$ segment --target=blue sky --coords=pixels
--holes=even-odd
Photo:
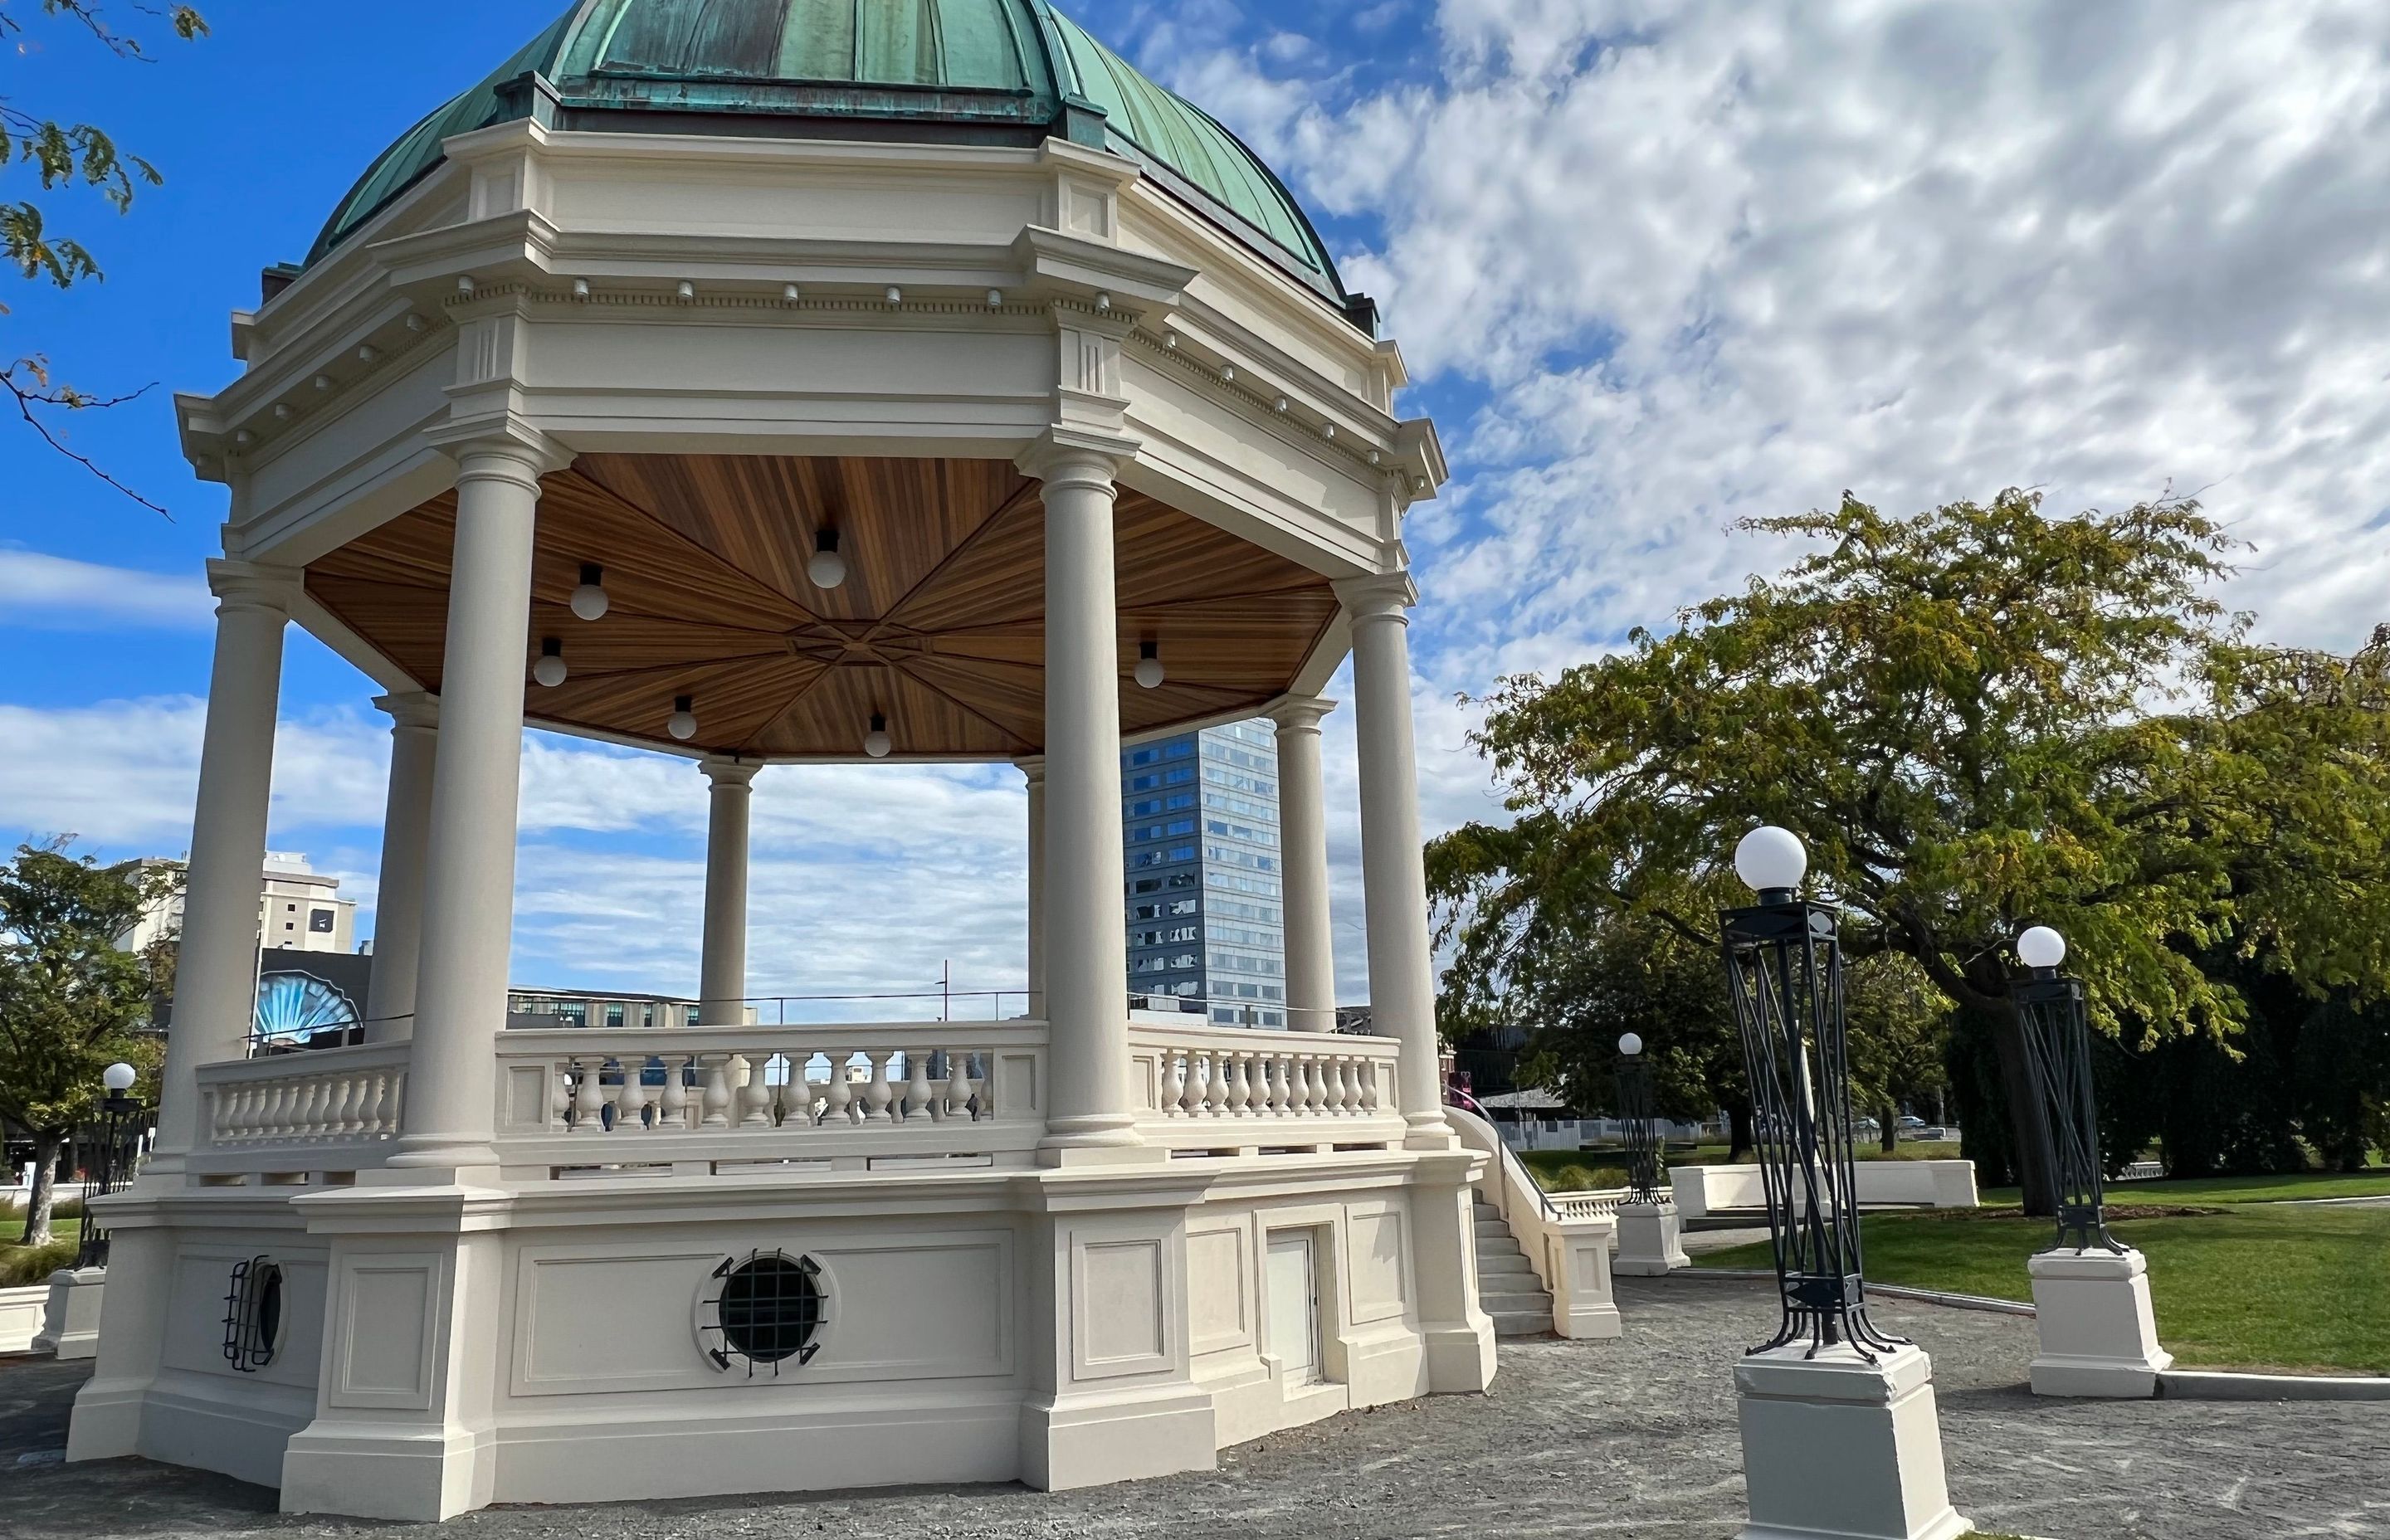
[[[1378,295],[1418,379],[1404,409],[1438,418],[1457,479],[1409,531],[1427,597],[1417,624],[1423,795],[1432,828],[1493,812],[1458,699],[1512,672],[1554,670],[1782,558],[1724,529],[1734,517],[1829,503],[1846,486],[1894,507],[2037,484],[2063,507],[2197,488],[2255,547],[2229,593],[2272,636],[2346,646],[2390,615],[2384,513],[2390,357],[2378,211],[2390,167],[2390,19],[2365,4],[1748,3],[1650,0],[1398,0],[1374,6],[1078,5],[1079,19],[1249,138],[1298,188],[1355,286]],[[102,393],[160,382],[145,400],[72,422],[73,444],[173,511],[161,520],[0,422],[0,838],[71,829],[110,856],[183,848],[211,632],[199,579],[225,502],[179,461],[168,394],[229,379],[227,312],[255,303],[260,267],[303,255],[328,211],[388,140],[544,25],[560,0],[359,7],[222,0],[209,40],[178,46],[127,5],[117,9],[160,62],[123,63],[66,27],[32,17],[0,82],[18,108],[102,122],[168,176],[122,220],[87,197],[50,199],[50,219],[92,245],[109,278],[67,293],[0,277],[0,347],[47,353],[63,378]],[[757,991],[932,982],[945,958],[976,988],[1018,983],[1018,778],[1007,771],[771,772],[758,786]],[[685,764],[538,738],[527,775],[517,977],[687,989],[693,977],[703,789]],[[361,676],[293,631],[273,837],[370,897],[383,748]],[[1330,719],[1332,846],[1344,988],[1362,994],[1348,736]]]

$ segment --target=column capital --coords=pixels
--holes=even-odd
[[[1012,763],[1024,776],[1026,782],[1034,787],[1045,784],[1047,772],[1047,763],[1044,755],[1032,755],[1017,759]]]
[[[1356,620],[1387,617],[1404,619],[1403,612],[1417,604],[1420,593],[1410,572],[1407,570],[1335,581],[1332,587],[1340,602]]]
[[[500,420],[482,419],[443,424],[424,430],[424,441],[458,464],[461,478],[498,478],[514,481],[536,490],[539,477],[570,465],[575,456],[545,432],[510,415]]]
[[[392,718],[394,729],[436,729],[439,725],[440,698],[428,690],[390,693],[374,698],[371,704]]]
[[[699,769],[715,788],[729,786],[744,789],[750,788],[755,776],[763,766],[761,762],[745,760],[733,756],[708,756],[699,761]]]
[[[1263,714],[1275,723],[1280,731],[1306,731],[1317,733],[1323,719],[1336,708],[1338,701],[1316,697],[1285,696],[1270,705]]]
[[[1016,457],[1015,465],[1023,474],[1047,484],[1088,486],[1111,491],[1121,465],[1136,454],[1140,441],[1081,429],[1059,426],[1049,429]]]
[[[253,563],[231,558],[210,558],[205,566],[210,589],[219,601],[219,613],[238,610],[263,610],[287,618],[302,592],[302,574],[299,569]]]

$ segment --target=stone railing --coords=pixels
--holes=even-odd
[[[594,1168],[814,1163],[837,1170],[971,1159],[976,1163],[1012,1163],[1026,1157],[1043,1133],[1044,1023],[1015,1021],[782,1027],[511,1030],[499,1040],[497,1132],[500,1158],[508,1168],[545,1167],[559,1173]]]
[[[1610,1217],[1615,1215],[1619,1207],[1630,1196],[1628,1188],[1548,1192],[1546,1197],[1553,1212],[1562,1219]]]
[[[1404,1131],[1395,1092],[1399,1044],[1394,1039],[1343,1034],[1134,1022],[1130,1029],[1132,1078],[1138,1095],[1139,1132],[1148,1141],[1179,1149],[1232,1149],[1399,1143]]]
[[[233,1152],[274,1147],[371,1146],[394,1138],[400,1128],[408,1062],[408,1044],[397,1043],[293,1053],[200,1066],[196,1076],[204,1104],[201,1123],[203,1150]]]

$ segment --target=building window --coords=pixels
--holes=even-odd
[[[328,934],[334,932],[336,917],[334,910],[318,908],[310,912],[309,930],[314,933]]]
[[[625,1025],[625,1007],[620,1003],[609,1003],[605,1008],[605,1024],[610,1028],[617,1028]]]

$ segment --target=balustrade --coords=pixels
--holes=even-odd
[[[1240,1136],[1214,1137],[1214,1125],[1255,1123],[1289,1125],[1266,1136],[1270,1142],[1372,1142],[1380,1130],[1330,1133],[1328,1123],[1387,1120],[1398,1125],[1394,1069],[1399,1046],[1390,1038],[1229,1028],[1182,1028],[1140,1022],[1132,1025],[1132,1054],[1144,1078],[1147,1136],[1179,1146],[1257,1142]],[[1291,1130],[1300,1125],[1319,1125],[1296,1137]]]
[[[230,1150],[274,1145],[316,1145],[381,1141],[394,1138],[399,1131],[406,1072],[405,1046],[403,1043],[289,1054],[200,1067],[198,1083],[205,1104],[201,1123],[204,1149]]]

